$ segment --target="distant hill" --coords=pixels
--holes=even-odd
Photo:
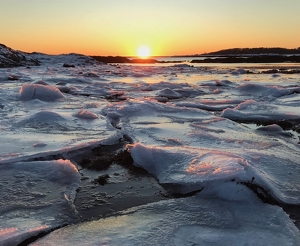
[[[207,57],[203,59],[195,59],[190,62],[193,63],[300,63],[300,55],[287,55],[279,54],[281,55],[275,54],[270,55],[268,54],[262,54],[258,55],[258,54],[254,55],[249,54],[245,55],[219,55],[215,56]]]
[[[24,52],[14,50],[2,44],[0,44],[0,68],[4,68],[20,66],[36,66],[40,65],[39,61],[29,56],[30,55]]]
[[[107,63],[144,63],[148,64],[153,63],[163,63],[165,62],[160,62],[154,59],[144,59],[138,58],[134,59],[130,59],[126,57],[118,56],[91,56],[91,57],[100,62]]]
[[[225,49],[213,52],[202,54],[203,55],[215,56],[218,55],[224,56],[235,55],[261,55],[265,54],[268,55],[272,54],[277,55],[291,55],[300,54],[300,46],[299,48],[291,49],[277,47],[269,48],[259,47],[261,48],[239,48]]]
[[[119,56],[90,56],[94,59],[100,62],[107,63],[129,63],[130,61],[131,60],[125,57]]]

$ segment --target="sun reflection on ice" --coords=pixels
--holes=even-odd
[[[198,163],[197,164],[198,160],[194,159],[191,163],[189,167],[188,167],[186,171],[189,173],[199,174],[204,175],[210,172],[211,172],[212,168],[212,162],[203,162],[201,161]]]
[[[220,178],[225,178],[229,176],[233,176],[245,171],[245,169],[249,165],[247,161],[239,157],[230,155],[225,153],[224,155],[215,153],[213,156],[207,155],[209,156],[202,156],[199,158],[193,159],[190,164],[186,170],[187,173],[204,176],[217,176]]]
[[[18,231],[18,228],[14,227],[9,228],[1,229],[0,230],[0,237],[3,238],[6,236],[8,236],[17,231]]]

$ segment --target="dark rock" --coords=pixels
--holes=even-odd
[[[144,169],[140,167],[135,166],[132,158],[130,152],[129,154],[128,150],[124,150],[119,152],[115,155],[113,159],[113,162],[120,165],[124,167],[128,170],[137,174],[142,175],[148,174],[148,172]]]
[[[92,182],[92,183],[97,184],[99,184],[103,186],[104,185],[108,183],[108,179],[111,177],[107,174],[102,175],[98,176],[98,178],[94,179]]]
[[[237,48],[225,49],[214,52],[207,53],[204,55],[209,55],[213,56],[220,55],[218,56],[229,55],[251,55],[264,54],[289,55],[300,54],[300,50],[299,48],[295,49],[290,49],[278,47],[260,47],[256,48]]]
[[[99,170],[97,171],[106,170],[113,162],[113,156],[104,154],[102,155],[97,157],[93,159],[88,159],[86,158],[82,159],[82,160],[79,164],[81,167],[92,170]]]
[[[91,57],[100,62],[107,63],[158,63],[160,62],[154,59],[143,59],[139,58],[135,59],[130,59],[126,57],[118,56],[91,56]]]
[[[131,62],[129,63],[141,63],[145,64],[146,62],[146,64],[153,63],[158,63],[158,61],[154,59],[133,59],[129,61]]]
[[[74,68],[75,66],[76,65],[64,63],[63,66],[63,67],[70,68]]]
[[[0,44],[0,68],[5,68],[21,66],[39,66],[40,64],[38,60],[31,57],[30,58],[30,54],[29,54],[19,51],[14,50],[2,44]]]
[[[8,80],[11,81],[15,81],[19,79],[18,76],[10,75],[9,77],[8,75]]]
[[[100,62],[107,63],[129,63],[130,61],[131,60],[125,57],[117,56],[91,56],[91,57]]]
[[[283,63],[287,62],[292,63],[299,63],[300,61],[300,56],[298,55],[291,56],[277,55],[259,55],[257,56],[248,56],[244,57],[238,56],[228,56],[213,58],[206,58],[202,60],[198,60],[196,59],[191,61],[191,63]]]
[[[57,87],[61,92],[65,93],[69,93],[70,91],[70,87],[66,86],[59,86]]]

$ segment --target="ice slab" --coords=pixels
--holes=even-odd
[[[267,102],[258,102],[254,100],[248,100],[238,105],[232,109],[228,108],[224,110],[221,115],[223,117],[244,122],[248,122],[250,121],[254,122],[258,122],[286,120],[291,120],[300,119],[300,113],[297,109],[300,103],[298,101],[298,105],[293,104],[292,106],[285,104],[279,104],[275,102],[277,101],[271,103]]]
[[[0,236],[0,245],[17,245],[24,240],[45,231],[49,231],[69,223],[77,221],[76,209],[73,205],[77,189],[80,183],[80,176],[75,166],[69,160],[57,160],[55,161],[19,162],[18,163],[0,164]]]
[[[299,166],[297,160],[293,162],[289,160],[281,159],[273,155],[260,154],[259,156],[254,156],[248,155],[248,158],[225,151],[212,149],[184,147],[170,147],[146,146],[138,143],[133,145],[127,145],[134,160],[135,165],[142,167],[155,176],[160,183],[168,187],[175,193],[180,193],[184,194],[195,191],[200,191],[209,187],[215,183],[223,183],[231,181],[235,182],[250,183],[264,188],[268,193],[279,201],[288,203],[299,204],[299,189],[298,176]],[[284,164],[286,169],[282,169]],[[292,173],[296,170],[295,174]]]
[[[295,86],[297,87],[286,88],[282,86],[276,85],[267,85],[256,83],[245,83],[243,84],[238,86],[236,89],[242,96],[249,95],[257,98],[261,98],[265,100],[268,99],[272,98],[276,98],[296,93],[300,93],[300,87]]]
[[[189,122],[196,121],[208,120],[215,117],[209,112],[195,109],[188,109],[177,107],[171,104],[166,105],[150,100],[136,101],[138,100],[128,100],[125,102],[109,105],[103,109],[103,114],[111,121],[113,125],[118,125],[124,133],[131,137],[135,141],[141,141],[148,144],[155,144],[162,145],[171,143],[178,144],[187,144],[191,140],[189,137]]]
[[[1,135],[1,140],[9,144],[3,146],[0,151],[0,163],[9,162],[30,158],[57,154],[58,153],[65,153],[69,151],[95,145],[116,143],[123,136],[114,128],[110,124],[102,115],[98,116],[89,110],[83,110],[73,114],[73,109],[63,109],[65,110],[56,109],[56,112],[47,110],[41,111],[35,110],[28,116],[19,117],[18,120],[10,119],[10,124],[0,129]]]
[[[122,135],[108,122],[106,118],[100,115],[101,109],[107,105],[107,101],[99,100],[92,98],[83,98],[79,99],[71,95],[65,95],[62,101],[48,101],[47,93],[39,99],[35,98],[27,101],[19,100],[18,95],[17,86],[11,89],[0,91],[2,98],[0,114],[0,125],[1,141],[7,143],[0,148],[0,163],[22,160],[25,156],[26,159],[39,156],[51,155],[98,144],[112,144],[118,141]],[[58,90],[48,86],[50,88],[50,95],[58,93]],[[38,85],[40,87],[45,85]]]
[[[134,208],[125,211],[121,214],[96,221],[84,223],[63,228],[52,233],[40,240],[32,244],[41,246],[45,245],[70,245],[74,244],[89,245],[208,245],[268,245],[297,246],[300,242],[300,236],[299,232],[288,217],[281,208],[261,203],[251,196],[251,192],[244,187],[237,187],[237,191],[244,193],[248,200],[242,200],[235,202],[223,199],[210,199],[203,197],[194,197],[163,201]]]
[[[39,99],[43,101],[53,101],[64,98],[64,96],[59,89],[53,86],[48,85],[36,84],[23,84],[20,90],[20,99],[23,100],[28,100]]]
[[[148,100],[142,101],[130,100],[111,105],[103,109],[104,114],[109,118],[113,124],[118,126],[123,133],[139,143],[132,146],[132,155],[137,164],[141,166],[158,177],[160,182],[180,185],[185,192],[201,189],[205,186],[201,179],[212,180],[234,179],[249,183],[254,176],[254,183],[268,190],[270,194],[278,200],[283,202],[296,204],[300,203],[299,182],[299,146],[292,141],[290,136],[280,131],[265,135],[265,131],[249,129],[239,124],[224,118],[216,116],[206,111],[194,108],[187,108],[177,107],[171,104],[165,105]],[[186,171],[194,165],[196,171],[193,176]],[[275,128],[270,125],[267,129]]]

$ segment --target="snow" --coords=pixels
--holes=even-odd
[[[40,61],[40,66],[0,68],[0,133],[1,137],[0,158],[0,218],[0,245],[15,245],[41,232],[55,230],[33,245],[107,244],[116,245],[138,245],[142,243],[166,245],[299,245],[300,233],[286,213],[278,206],[272,206],[261,202],[254,193],[242,184],[249,183],[264,190],[280,203],[300,205],[300,175],[298,133],[284,131],[279,122],[288,120],[296,124],[300,122],[300,73],[280,74],[265,74],[260,72],[271,67],[247,64],[237,68],[237,64],[226,65],[184,64],[120,65],[116,66],[101,64],[90,58],[77,54],[53,56],[37,53],[27,55]],[[87,151],[101,144],[116,144],[125,136],[133,142],[127,146],[136,165],[144,168],[163,185],[175,193],[187,194],[201,190],[197,195],[187,198],[171,199],[126,210],[120,214],[96,221],[79,223],[73,202],[80,182],[80,176],[74,164],[70,161],[73,151]],[[256,127],[248,127],[237,122],[264,124]],[[77,224],[65,228],[55,229],[73,223]],[[286,64],[276,64],[286,70]]]

